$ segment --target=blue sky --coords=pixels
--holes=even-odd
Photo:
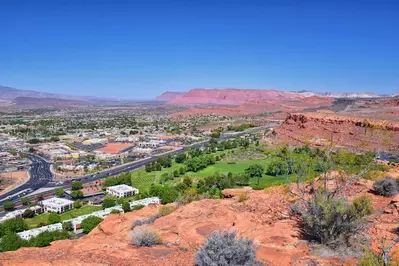
[[[399,0],[331,0],[273,1],[229,0],[123,1],[81,0],[33,1],[0,1],[0,84],[17,88],[78,95],[108,96],[138,99],[150,99],[166,90],[186,91],[192,88],[255,88],[292,90],[337,91],[369,91],[388,94],[399,91]]]

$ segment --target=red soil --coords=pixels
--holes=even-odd
[[[123,150],[128,148],[132,146],[132,144],[130,143],[109,143],[104,147],[103,148],[96,150],[98,151],[106,153],[117,154],[121,152]]]

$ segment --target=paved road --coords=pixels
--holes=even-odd
[[[50,170],[50,164],[38,155],[27,154],[27,157],[32,163],[29,168],[29,173],[30,177],[28,181],[24,184],[14,189],[7,192],[0,196],[0,202],[10,198],[14,200],[15,199],[20,198],[16,194],[24,190],[29,189],[33,191],[44,186],[52,180],[52,174]]]
[[[69,188],[71,184],[58,185],[54,182],[50,182],[52,178],[52,174],[50,171],[50,164],[40,157],[35,155],[28,155],[28,159],[32,159],[33,163],[30,170],[31,176],[30,180],[24,185],[13,190],[0,197],[0,203],[3,203],[7,198],[9,196],[28,188],[35,190],[42,187],[48,187],[50,189],[41,195],[55,194],[56,187]],[[195,148],[207,145],[209,140],[205,141],[199,142],[173,151],[151,156],[150,157],[122,165],[114,168],[110,170],[106,170],[94,175],[87,175],[76,178],[74,180],[78,180],[86,183],[112,176],[118,175],[123,172],[128,172],[136,170],[151,162],[155,161],[160,157],[169,155],[173,155],[184,152],[189,148]],[[241,132],[225,133],[220,136],[220,139],[227,139],[236,137],[245,134],[253,133],[257,131],[277,126],[279,123],[274,123],[268,125],[254,128]],[[20,197],[15,196],[10,199],[17,204],[20,203]],[[31,195],[26,198],[33,199],[38,195]]]

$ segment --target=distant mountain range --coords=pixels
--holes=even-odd
[[[42,92],[29,90],[22,90],[4,86],[0,86],[0,106],[11,106],[27,108],[58,107],[67,107],[80,106],[95,105],[104,104],[117,103],[120,101],[114,99],[97,97],[87,96],[75,96],[63,94],[59,94]]]
[[[374,93],[322,93],[307,91],[292,92],[288,91],[270,90],[242,89],[192,89],[187,92],[179,92],[167,91],[156,97],[155,101],[166,102],[173,104],[215,104],[232,105],[241,104],[247,102],[255,102],[296,100],[311,97],[338,98],[369,98],[392,97],[399,97],[399,93],[392,95],[378,95]],[[0,85],[0,107],[42,108],[45,107],[68,107],[94,105],[114,105],[122,104],[137,103],[137,101],[130,101],[108,98],[88,96],[75,96],[64,94],[59,94],[42,92],[30,90],[22,90]]]
[[[348,98],[352,99],[357,98],[369,99],[373,98],[394,97],[399,94],[389,95],[380,95],[373,93],[364,92],[348,93],[329,93],[331,92],[322,93],[307,91],[290,91],[268,90],[242,89],[199,89],[195,88],[187,92],[173,92],[169,91],[162,94],[155,99],[159,101],[165,101],[171,104],[221,104],[232,105],[241,104],[245,102],[279,101],[283,101],[296,100],[310,97],[331,98]]]

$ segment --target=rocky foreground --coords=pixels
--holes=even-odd
[[[238,189],[222,191],[227,199],[219,200],[201,200],[177,208],[173,213],[158,219],[154,224],[146,226],[159,233],[162,239],[162,245],[151,247],[136,247],[129,245],[130,226],[134,220],[148,217],[158,212],[159,206],[148,206],[143,209],[130,213],[110,215],[96,228],[88,235],[76,240],[64,240],[53,242],[51,246],[43,248],[25,248],[12,252],[0,253],[0,265],[138,265],[194,265],[195,254],[206,238],[213,231],[223,229],[234,229],[240,234],[255,240],[259,247],[257,254],[258,259],[269,265],[312,265],[316,262],[320,265],[355,265],[356,258],[321,256],[312,252],[307,242],[301,238],[296,221],[289,216],[289,206],[295,200],[286,188],[278,187],[262,191],[248,190],[249,199],[240,203],[237,196],[245,191]],[[366,232],[373,247],[377,249],[381,237],[387,240],[393,240],[396,236],[393,230],[397,223],[399,216],[396,206],[399,206],[393,199],[376,196],[368,192],[372,185],[372,181],[364,181],[354,185],[345,192],[349,198],[366,193],[372,197],[375,213],[369,218]]]

